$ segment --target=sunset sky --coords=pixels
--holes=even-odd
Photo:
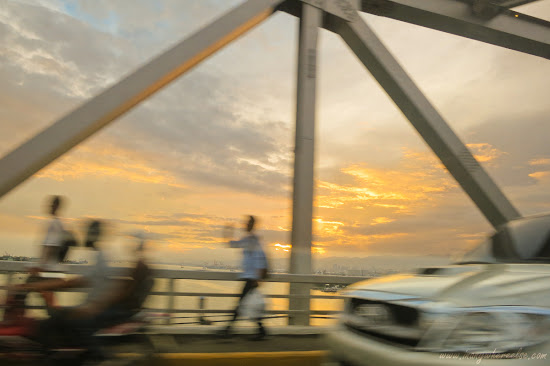
[[[298,18],[282,13],[272,17],[44,169],[0,200],[0,251],[24,255],[36,254],[45,225],[44,198],[51,194],[65,195],[70,201],[63,213],[68,225],[81,232],[84,217],[100,217],[112,223],[109,242],[123,247],[128,232],[142,230],[148,233],[157,259],[177,262],[234,258],[234,251],[222,248],[221,228],[226,222],[240,225],[245,213],[260,217],[260,233],[272,256],[284,257],[290,240]],[[449,256],[465,250],[491,232],[491,226],[364,67],[336,34],[320,31],[316,161],[316,189],[313,252],[320,256],[425,255]],[[4,0],[0,6],[0,152],[2,156],[160,52],[178,42],[241,2],[224,0],[131,0],[121,1]],[[523,215],[550,211],[550,64],[548,60],[376,16],[363,16]],[[550,0],[521,7],[517,10],[550,21]]]

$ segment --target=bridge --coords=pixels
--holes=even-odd
[[[311,275],[311,256],[314,164],[317,55],[317,43],[319,28],[337,33],[379,83],[491,224],[495,227],[522,216],[417,86],[358,12],[365,12],[484,42],[546,59],[550,59],[550,22],[517,12],[514,8],[535,1],[523,0],[249,0],[233,9],[169,50],[159,55],[126,77],[61,118],[50,126],[5,156],[0,161],[0,198],[22,182],[207,58],[262,22],[275,12],[283,12],[300,18],[297,85],[295,147],[290,274],[276,274],[270,281],[289,282],[288,309],[272,314],[289,316],[289,325],[308,326],[312,315],[331,315],[328,311],[310,310],[311,285],[328,282],[345,284],[359,279],[350,277],[332,278]],[[173,309],[174,296],[223,296],[214,294],[177,293],[174,289],[174,282],[180,279],[217,280],[230,281],[236,279],[232,273],[175,271],[158,271],[158,277],[168,279],[171,287],[168,291],[155,294],[168,297],[166,311],[172,313],[193,313],[193,309]],[[2,270],[10,272],[19,271],[13,264],[2,263]],[[205,314],[220,313],[219,309],[204,309]]]

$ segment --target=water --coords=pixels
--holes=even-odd
[[[243,281],[215,281],[197,280],[175,279],[174,284],[174,292],[211,293],[217,293],[238,294],[242,291]],[[197,310],[197,313],[172,313],[172,324],[197,324],[200,309],[199,296],[175,296],[174,301],[174,309]],[[231,297],[205,297],[205,309],[227,310],[235,307],[238,299]],[[342,310],[343,300],[337,299],[311,299],[311,310]],[[266,282],[261,284],[260,290],[265,294],[286,295],[289,291],[289,283]],[[59,305],[72,306],[79,304],[84,298],[84,293],[68,292],[57,293],[56,299]],[[145,308],[158,309],[168,308],[169,296],[150,295],[144,304]],[[288,310],[288,299],[282,298],[268,298],[268,310]],[[169,279],[155,279],[154,291],[169,291]],[[317,326],[326,326],[334,323],[335,319],[327,319],[311,318],[311,324]],[[266,325],[287,325],[287,318],[266,319]],[[42,305],[43,302],[38,294],[30,294],[27,304],[34,305]],[[196,270],[201,268],[195,267],[187,267],[164,265],[157,265],[153,268]],[[220,314],[205,314],[209,320],[215,321],[228,320],[228,316]],[[26,275],[22,274],[13,274],[11,284],[24,282]],[[29,310],[29,315],[37,317],[43,317],[47,314],[42,310]],[[331,296],[336,294],[312,290],[311,295]],[[0,285],[6,285],[7,274],[0,274]],[[243,321],[242,325],[252,325],[252,323]],[[216,321],[214,324],[223,324]]]

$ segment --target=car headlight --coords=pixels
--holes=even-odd
[[[514,351],[533,346],[550,340],[550,310],[541,308],[533,308],[510,306],[500,306],[496,307],[456,308],[439,309],[421,312],[418,325],[424,330],[424,334],[419,343],[417,349],[435,352],[459,352],[475,354],[502,353]]]

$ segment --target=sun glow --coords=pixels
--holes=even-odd
[[[313,254],[326,254],[326,250],[324,248],[320,247],[312,247],[312,250],[311,250]]]
[[[278,243],[274,244],[274,246],[276,251],[277,251],[281,250],[285,252],[289,252],[292,247],[290,244],[283,244]]]

